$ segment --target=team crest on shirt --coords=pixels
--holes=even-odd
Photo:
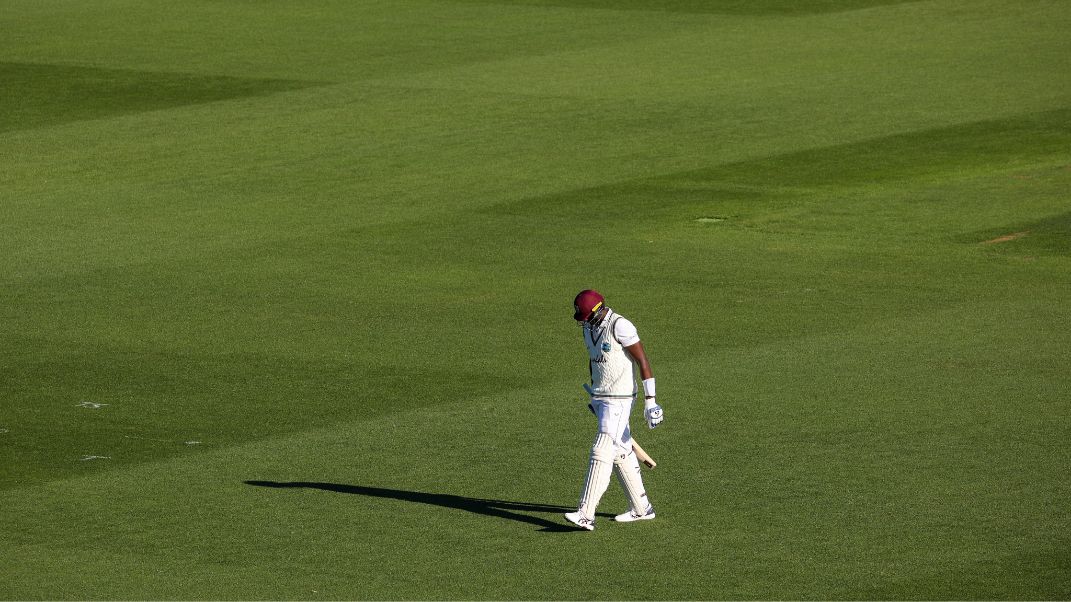
[[[603,342],[601,346],[602,351],[604,352],[608,352],[611,350],[611,346],[609,342]]]

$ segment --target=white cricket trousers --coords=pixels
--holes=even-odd
[[[598,418],[598,433],[609,437],[613,444],[613,456],[618,457],[630,454],[632,450],[632,440],[629,422],[632,407],[634,399],[630,398],[598,399],[592,399],[592,405]]]
[[[633,451],[629,420],[633,398],[619,399],[595,399],[591,402],[599,422],[598,430],[592,447],[590,462],[579,502],[579,512],[588,518],[594,519],[596,509],[609,484],[612,471],[616,470],[630,504],[630,509],[637,513],[643,512],[650,506],[642,483],[639,464]]]

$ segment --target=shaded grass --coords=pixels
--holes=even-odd
[[[43,64],[0,62],[0,87],[16,92],[0,96],[0,133],[140,112],[267,94],[319,85],[313,82],[231,77]]]
[[[1020,255],[1047,255],[1071,257],[1071,213],[1061,213],[1035,222],[1010,224],[998,229],[991,229],[971,234],[971,237],[989,246],[995,252]]]
[[[1009,179],[1018,176],[1014,170],[1039,166],[1066,167],[1067,149],[1071,147],[1071,110],[1060,110],[930,129],[700,169],[633,180],[485,209],[484,213],[499,213],[522,218],[531,214],[563,226],[580,221],[596,212],[604,219],[627,221],[639,213],[661,219],[692,220],[709,215],[733,218],[721,220],[735,223],[742,213],[767,214],[781,207],[801,207],[801,203],[833,204],[832,194],[842,196],[854,188],[894,188],[901,183],[911,185],[966,179],[995,172],[1006,173]]]

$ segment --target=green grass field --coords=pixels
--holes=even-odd
[[[1071,599],[1071,2],[1064,0],[308,0],[195,0],[176,4],[127,0],[0,0],[0,599]],[[660,463],[644,477],[659,519],[625,526],[607,520],[627,503],[613,482],[593,534],[568,529],[561,515],[576,505],[594,432],[580,385],[588,378],[584,348],[571,316],[573,295],[591,286],[639,325],[668,419],[652,432],[633,414],[637,438]]]

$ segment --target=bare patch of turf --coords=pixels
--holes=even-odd
[[[988,245],[996,244],[1013,241],[1023,237],[1029,234],[1029,231],[1022,231],[996,237],[982,242],[981,244]]]

